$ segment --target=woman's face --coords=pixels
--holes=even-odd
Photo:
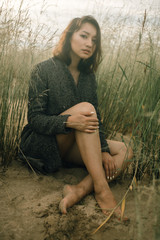
[[[77,58],[82,59],[86,59],[90,58],[93,54],[96,48],[96,41],[97,31],[93,24],[88,23],[84,23],[78,31],[74,32],[71,38],[71,57],[72,59],[76,57]]]

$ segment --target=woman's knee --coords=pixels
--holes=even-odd
[[[88,112],[86,113],[91,112],[96,115],[96,111],[95,108],[91,103],[87,102],[81,102],[83,103],[79,103],[79,108],[80,112],[84,113],[86,112]]]
[[[112,155],[122,155],[126,157],[124,158],[131,159],[133,158],[133,151],[130,145],[131,144],[127,144],[123,142],[111,140],[107,140],[107,141],[109,145],[110,150]]]
[[[65,111],[66,112],[61,113],[61,115],[65,114],[69,114],[74,115],[78,113],[85,114],[85,113],[87,114],[91,112],[93,112],[93,115],[96,115],[96,111],[95,108],[91,103],[87,102],[83,102],[79,103],[70,108]]]
[[[81,103],[80,104],[80,113],[85,114],[83,115],[87,114],[85,115],[92,113],[92,115],[90,116],[94,117],[92,116],[97,117],[96,109],[95,108],[91,103],[87,102],[83,102]]]
[[[123,144],[122,147],[122,152],[123,150],[125,154],[127,158],[128,159],[132,159],[133,157],[133,151],[130,145],[129,144],[121,143]]]

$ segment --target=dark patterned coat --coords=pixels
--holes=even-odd
[[[72,76],[65,63],[54,57],[36,65],[32,71],[29,89],[28,118],[28,123],[24,128],[21,135],[20,156],[22,158],[28,158],[36,169],[42,170],[41,167],[46,172],[55,172],[58,168],[63,166],[63,162],[60,156],[56,140],[56,134],[66,134],[73,130],[66,127],[65,123],[70,115],[58,115],[73,106],[81,102],[88,102],[94,105],[100,124],[99,133],[100,131],[101,148],[103,152],[109,151],[108,145],[106,141],[99,113],[97,107],[96,83],[94,74],[88,74],[81,72],[79,76],[78,84],[76,85]]]

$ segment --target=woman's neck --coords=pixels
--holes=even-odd
[[[71,64],[69,65],[69,69],[73,71],[78,71],[78,65],[80,61],[80,58],[79,57],[75,55],[71,52]]]
[[[73,58],[72,61],[70,65],[69,64],[68,68],[77,86],[78,82],[78,80],[80,72],[78,69],[79,60],[78,62],[74,61],[73,62]]]

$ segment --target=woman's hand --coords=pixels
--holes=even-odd
[[[99,122],[97,118],[94,113],[95,112],[84,112],[86,113],[81,113],[69,116],[67,120],[66,127],[73,128],[80,131],[88,133],[94,133],[99,127]]]
[[[114,179],[115,174],[116,176],[117,171],[115,161],[113,157],[107,152],[102,152],[102,160],[106,176],[108,180],[110,180]]]

